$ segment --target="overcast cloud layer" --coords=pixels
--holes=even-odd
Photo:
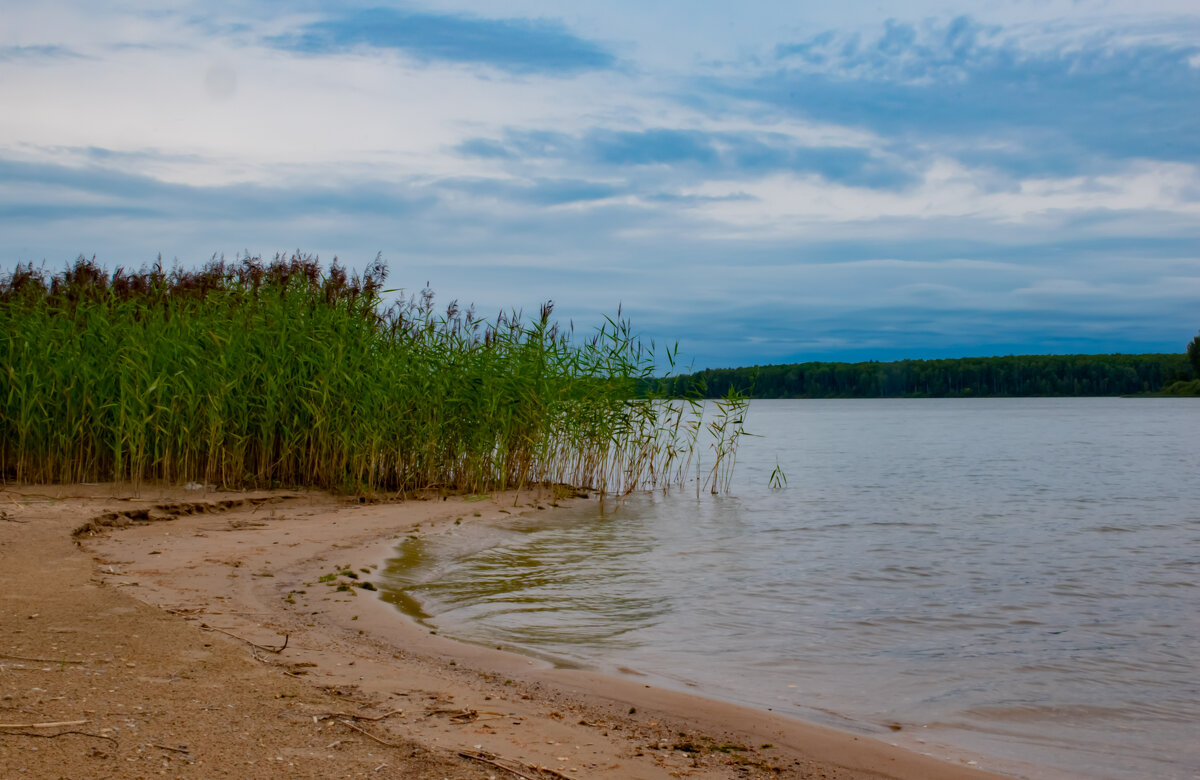
[[[871,3],[756,2],[734,10],[724,2],[565,4],[531,0],[350,5],[318,2],[179,3],[171,10],[133,0],[113,10],[94,3],[0,3],[0,270],[28,260],[57,270],[82,253],[112,268],[176,259],[183,264],[300,248],[360,268],[382,252],[395,285],[417,290],[428,281],[444,300],[472,301],[484,312],[556,300],[559,314],[588,327],[622,306],[646,339],[681,343],[681,358],[695,367],[833,359],[881,359],[1022,353],[1181,351],[1200,326],[1200,17],[1194,2],[994,2],[965,17],[947,2],[894,3],[888,19]]]

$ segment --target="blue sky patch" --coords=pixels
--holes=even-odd
[[[563,75],[614,67],[616,59],[600,45],[571,34],[562,24],[543,20],[482,18],[464,14],[438,14],[380,7],[329,15],[326,19],[308,24],[294,33],[268,38],[269,42],[277,47],[312,55],[327,54],[363,48],[401,51],[418,60],[481,64],[516,73]]]

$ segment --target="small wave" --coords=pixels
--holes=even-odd
[[[1129,714],[1129,709],[1124,707],[1110,707],[1095,705],[1051,705],[1024,704],[1020,705],[972,707],[961,711],[961,716],[993,722],[1002,722],[1025,723],[1047,721],[1059,722],[1066,721],[1077,723],[1084,721],[1095,721],[1118,722]]]

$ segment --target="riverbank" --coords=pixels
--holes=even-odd
[[[318,493],[234,493],[143,489],[136,499],[106,486],[54,486],[0,493],[0,589],[7,603],[0,619],[0,771],[6,777],[110,776],[115,777],[337,777],[722,778],[731,777],[864,778],[986,778],[992,775],[906,751],[873,739],[825,729],[763,712],[578,670],[558,669],[523,656],[448,640],[403,617],[368,589],[371,575],[403,536],[446,533],[455,523],[492,522],[514,514],[553,511],[553,495],[523,493],[478,500],[456,498],[364,505]]]

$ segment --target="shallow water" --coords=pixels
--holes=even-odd
[[[636,497],[603,512],[596,505],[513,520],[508,526],[407,541],[383,585],[414,599],[443,633],[605,671],[635,669],[662,684],[878,735],[934,753],[969,751],[984,765],[1020,774],[1062,773],[1117,779],[1200,777],[1200,404],[1192,399],[976,399],[960,400],[755,401],[747,427],[762,437],[742,440],[732,496],[715,497],[688,492]],[[790,484],[778,492],[767,487],[777,460]]]

